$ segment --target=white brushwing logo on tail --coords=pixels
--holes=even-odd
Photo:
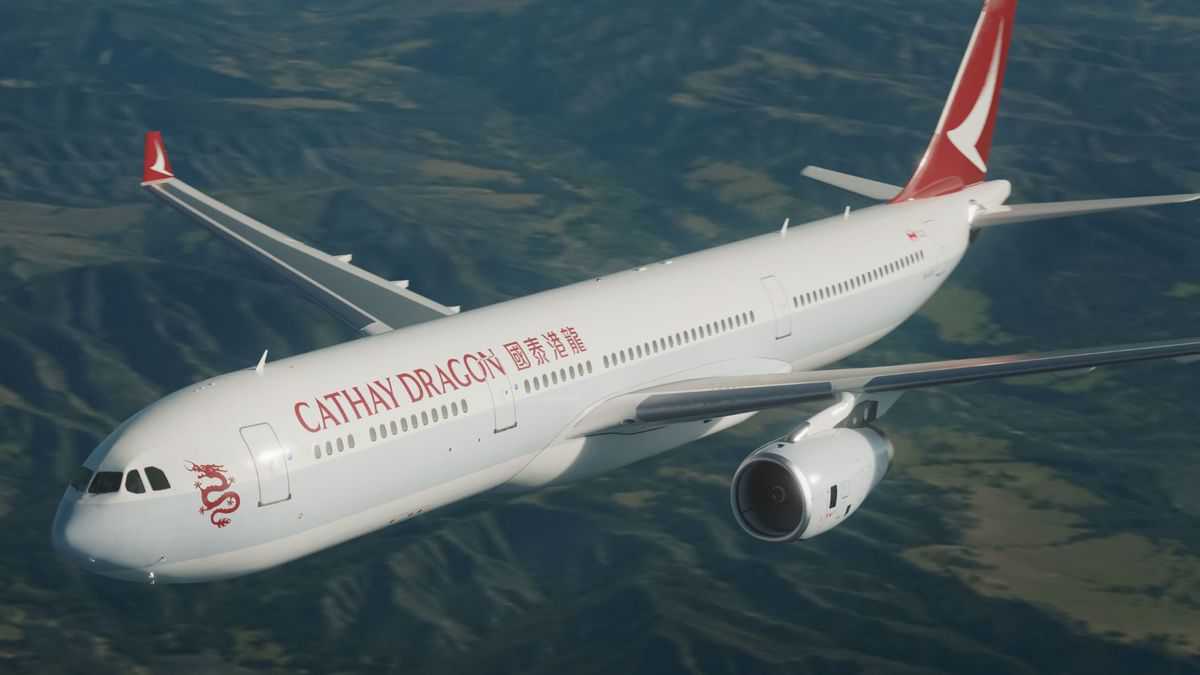
[[[164,154],[160,142],[156,140],[154,145],[155,149],[155,159],[150,168],[157,173],[168,176],[173,176],[173,173],[165,167]]]
[[[986,173],[987,167],[977,147],[979,141],[985,127],[995,94],[1004,34],[1004,23],[1000,22],[993,55],[987,76],[979,96],[972,109],[960,125],[946,134],[951,143],[979,170]]]

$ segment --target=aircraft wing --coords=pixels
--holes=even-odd
[[[610,431],[633,425],[657,425],[716,418],[831,398],[843,393],[880,394],[941,385],[1150,360],[1200,355],[1200,338],[1041,353],[1033,353],[875,367],[799,372],[772,375],[730,376],[693,379],[655,386],[615,397],[597,406],[577,424],[573,434],[579,436]]]
[[[147,132],[142,186],[172,207],[192,218],[269,266],[320,304],[364,334],[374,334],[432,320],[457,313],[459,308],[445,306],[407,289],[408,281],[389,281],[351,264],[349,255],[330,255],[296,240],[232,208],[176,178],[171,170],[159,132]]]

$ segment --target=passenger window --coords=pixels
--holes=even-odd
[[[103,494],[115,492],[119,490],[122,482],[122,473],[118,472],[102,472],[96,472],[94,479],[91,482],[88,492],[92,494]]]
[[[568,372],[570,379],[575,379],[576,377],[575,367],[576,366],[572,365],[568,367]]]
[[[326,456],[331,456],[333,453],[333,446],[330,441],[326,441],[325,446],[325,450]]]
[[[837,504],[837,485],[835,484],[830,486],[830,499],[829,508],[835,508]]]
[[[609,360],[608,355],[604,355],[603,358],[603,366],[606,368],[610,367],[609,366]]]
[[[429,425],[429,416],[427,411],[421,411],[421,419],[422,425]]]
[[[336,443],[338,452],[344,452],[344,448],[345,448],[343,439],[339,436]]]
[[[396,436],[398,433],[398,427],[396,421],[392,420],[389,425],[391,434]]]
[[[438,414],[438,410],[436,407],[431,410],[431,418],[433,423],[438,422],[439,418]]]
[[[451,411],[453,416],[458,416],[459,412],[458,403],[454,400],[451,404]]]
[[[566,383],[567,381],[567,374],[565,369],[560,369],[559,373],[560,379],[561,382]]]
[[[373,427],[369,427],[369,435],[370,441],[375,442],[377,439],[377,430]]]
[[[541,381],[544,388],[548,388],[550,385],[550,379],[547,374],[543,373],[541,377]]]
[[[551,371],[550,376],[551,374],[551,382],[556,385],[558,384],[558,375],[556,371]]]
[[[164,490],[170,488],[169,482],[164,473],[158,467],[149,466],[144,469],[151,488],[156,491]]]
[[[314,458],[316,459],[320,459],[321,457],[321,449],[319,444],[315,444],[314,447]]]
[[[592,365],[589,359],[586,363],[586,369],[588,374],[592,374]]]
[[[526,394],[530,393],[531,389],[530,380],[526,379],[523,384],[523,387]]]
[[[536,391],[540,391],[541,388],[540,381],[536,376],[533,380],[533,386],[535,390]]]
[[[94,473],[85,466],[80,466],[74,473],[69,485],[81,493],[85,491]]]
[[[402,417],[400,420],[401,432],[407,432],[409,427],[407,418]]]
[[[145,488],[140,473],[136,470],[131,470],[126,474],[125,483],[125,487],[126,491],[136,494],[141,494],[145,492]]]
[[[414,430],[418,428],[418,418],[415,413],[410,416],[410,425]]]
[[[468,412],[468,405],[466,400],[464,399],[461,403],[461,408],[464,415]]]
[[[448,408],[444,403],[441,407],[441,414],[443,420],[448,419],[449,415],[448,414]],[[394,433],[394,428],[393,431]]]
[[[348,449],[355,449],[355,438],[353,434],[349,434],[347,438]]]

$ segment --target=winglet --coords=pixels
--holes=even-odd
[[[162,135],[160,131],[150,131],[145,134],[144,147],[143,184],[169,179],[174,177],[162,140]]]
[[[893,201],[925,198],[951,193],[983,180],[987,172],[987,163],[1012,34],[1017,0],[985,0],[983,8],[932,139],[914,174],[903,190]]]

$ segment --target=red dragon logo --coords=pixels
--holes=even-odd
[[[218,528],[224,528],[230,524],[232,520],[222,515],[234,513],[240,506],[240,495],[229,489],[236,480],[228,474],[223,465],[215,464],[198,464],[188,461],[187,469],[198,474],[193,486],[200,490],[202,505],[198,512],[202,514],[208,513],[211,524]]]

